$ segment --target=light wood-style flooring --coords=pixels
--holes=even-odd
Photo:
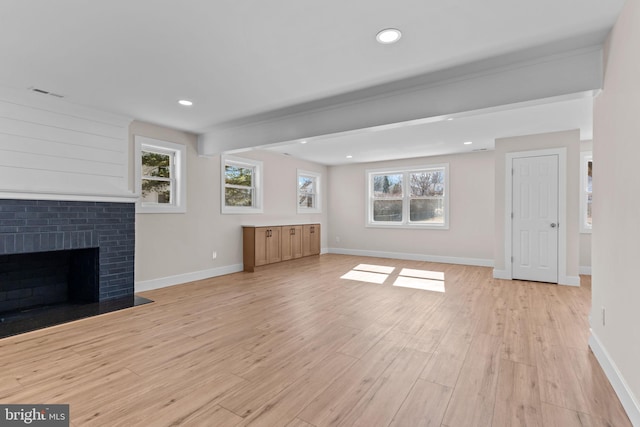
[[[73,426],[334,426],[546,426],[631,426],[622,407],[587,344],[590,281],[583,276],[581,288],[493,279],[489,268],[334,255],[324,255],[259,268],[255,273],[240,273],[144,293],[155,303],[0,340],[0,403],[69,403]],[[435,291],[393,286],[398,281],[414,286],[426,286]]]

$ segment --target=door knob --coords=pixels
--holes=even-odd
[[[557,226],[557,224],[556,223],[552,223],[550,224],[551,228],[556,228]]]

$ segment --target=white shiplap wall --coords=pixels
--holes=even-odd
[[[0,88],[0,198],[28,198],[85,199],[104,200],[134,197],[128,188],[128,162],[129,154],[128,129],[131,119],[80,106],[52,96],[36,93],[27,89],[21,90]]]

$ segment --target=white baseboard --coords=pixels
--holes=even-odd
[[[580,266],[579,269],[579,274],[582,275],[591,275],[591,266]]]
[[[498,270],[494,268],[493,273],[493,278],[498,279],[511,280],[512,278],[507,270]]]
[[[561,276],[559,279],[558,284],[562,285],[571,286],[580,286],[580,276]],[[508,280],[512,280],[512,278],[507,270],[501,270],[493,269],[493,278],[498,279]]]
[[[334,254],[350,255],[385,258],[419,261],[467,265],[489,267],[493,267],[493,260],[471,258],[451,257],[436,256],[423,254],[401,253],[394,252],[374,251],[353,249],[335,248],[329,248],[327,252]]]
[[[143,281],[137,281],[135,284],[135,292],[141,292],[195,281],[243,271],[243,264],[236,264],[233,265],[210,269],[193,272],[177,275],[154,279]]]
[[[621,374],[616,365],[601,342],[592,330],[589,340],[589,345],[599,363],[617,395],[633,426],[640,426],[640,405]]]

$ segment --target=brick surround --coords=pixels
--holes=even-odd
[[[135,217],[135,203],[60,201],[0,199],[0,256],[4,255],[91,248],[98,248],[99,281],[98,302],[129,296],[133,297],[134,289]],[[0,292],[3,285],[0,281]]]

